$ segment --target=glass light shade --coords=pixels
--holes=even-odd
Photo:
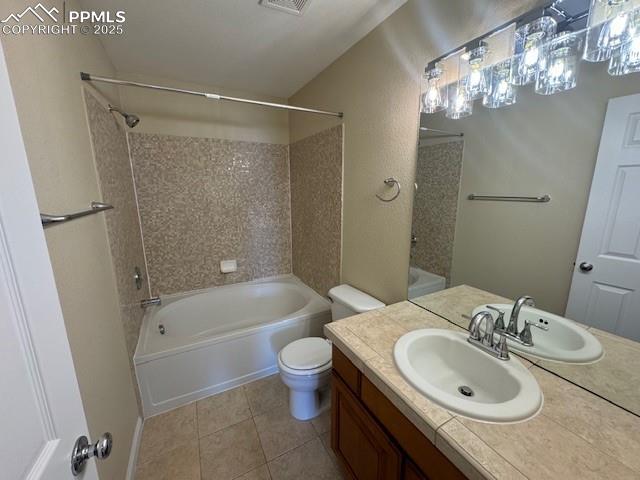
[[[511,82],[515,85],[525,85],[534,81],[538,71],[540,61],[542,57],[543,46],[555,33],[557,28],[557,24],[556,20],[548,16],[544,16],[518,28],[515,35],[515,55],[512,63]]]
[[[468,100],[475,100],[481,98],[487,93],[489,88],[487,72],[485,68],[485,63],[488,50],[485,44],[465,54],[462,58],[467,58],[466,76],[464,78],[465,93]]]
[[[591,62],[598,62],[610,59],[617,49],[629,41],[631,20],[630,10],[633,6],[631,0],[592,0],[590,9],[586,42],[583,58]]]
[[[516,104],[517,88],[511,84],[510,80],[512,65],[512,61],[509,59],[493,66],[490,70],[489,92],[483,97],[483,105],[488,108],[500,108],[506,106]]]
[[[446,109],[448,104],[447,93],[441,84],[443,71],[437,64],[436,67],[428,71],[423,78],[423,92],[421,95],[421,112],[431,114]]]
[[[545,46],[543,59],[540,63],[539,70],[536,79],[535,92],[544,95],[549,95],[572,89],[576,86],[581,54],[582,40],[582,35],[578,33],[563,32],[559,34]]]
[[[471,115],[473,111],[473,102],[467,98],[465,88],[464,82],[456,82],[448,86],[449,94],[448,107],[446,113],[446,117],[452,119],[460,119]]]
[[[611,58],[608,70],[611,75],[623,75],[631,73],[640,72],[640,8],[634,11],[631,15],[631,22],[629,30],[629,40],[619,48],[619,49]]]

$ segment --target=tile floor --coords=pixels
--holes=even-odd
[[[300,480],[330,480],[343,478],[330,447],[330,412],[308,422],[297,421],[290,416],[288,408],[288,392],[277,374],[266,378],[202,400],[146,420],[144,425],[135,480]]]

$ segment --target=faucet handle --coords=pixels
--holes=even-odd
[[[519,334],[519,338],[523,343],[524,345],[529,346],[533,346],[533,340],[531,332],[531,328],[532,326],[548,332],[549,328],[543,325],[527,320],[525,320],[525,325],[523,329]]]
[[[486,305],[486,309],[487,308],[498,313],[498,317],[495,321],[495,327],[494,327],[496,331],[500,331],[505,329],[504,320],[504,318],[505,312],[491,305]]]
[[[506,334],[500,331],[499,335],[499,339],[496,348],[496,352],[499,359],[504,360],[509,360],[510,358]]]

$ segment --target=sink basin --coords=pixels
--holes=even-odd
[[[403,376],[417,389],[432,401],[457,414],[485,422],[508,423],[523,421],[536,415],[543,403],[543,395],[535,378],[521,362],[512,356],[510,360],[499,360],[469,343],[467,334],[449,330],[433,329],[423,329],[410,332],[402,336],[396,343],[394,349],[394,356],[396,364]]]
[[[522,330],[525,320],[537,323],[543,323],[549,330],[545,331],[535,328],[531,328],[534,346],[528,347],[510,339],[507,340],[510,350],[524,353],[545,360],[568,363],[592,363],[598,361],[603,355],[603,350],[599,341],[583,326],[571,320],[531,307],[526,306],[521,308],[518,324],[518,331]],[[507,326],[513,306],[509,304],[490,304],[506,313],[504,322]],[[498,314],[488,309],[486,305],[482,305],[473,310],[473,315],[484,310],[489,311],[495,320]]]

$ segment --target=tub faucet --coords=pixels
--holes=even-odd
[[[156,305],[161,305],[161,300],[159,296],[157,296],[149,299],[145,299],[140,302],[141,308],[145,309],[148,307]]]
[[[470,333],[468,340],[471,344],[477,347],[495,357],[501,360],[509,360],[509,355],[508,348],[504,331],[498,331],[499,339],[495,343],[494,336],[495,331],[493,318],[490,312],[486,311],[482,311],[473,316],[468,329]],[[480,329],[483,320],[486,324],[484,336]]]

